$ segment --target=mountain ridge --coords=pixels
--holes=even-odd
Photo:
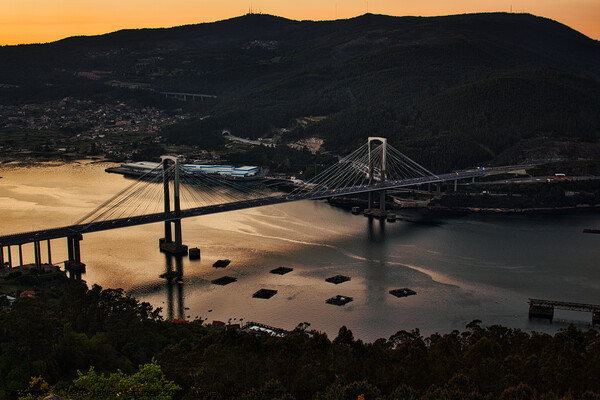
[[[508,96],[497,97],[490,88],[490,79],[508,74],[516,78],[502,80],[508,93],[518,93],[531,104],[531,93],[542,95],[536,100],[548,105],[528,117],[526,108],[509,115],[517,121],[511,129],[521,133],[499,147],[481,143],[498,154],[515,145],[522,139],[552,131],[555,136],[594,143],[600,135],[600,121],[593,117],[600,103],[599,95],[584,95],[588,103],[577,102],[580,112],[552,94],[555,89],[568,99],[570,93],[582,93],[582,87],[596,87],[600,79],[600,43],[556,21],[528,14],[482,13],[432,17],[397,17],[368,14],[345,20],[325,21],[297,21],[265,14],[251,14],[222,21],[169,28],[125,30],[89,37],[72,37],[48,44],[0,48],[0,74],[7,83],[20,89],[0,89],[0,99],[25,102],[54,96],[60,98],[74,93],[115,97],[130,89],[130,96],[152,97],[163,91],[214,94],[218,99],[198,106],[197,117],[210,114],[212,118],[193,121],[197,134],[176,134],[176,129],[169,129],[169,140],[184,144],[197,144],[226,128],[242,137],[269,137],[284,128],[291,132],[282,141],[314,135],[325,139],[325,148],[341,152],[343,143],[349,147],[374,131],[381,132],[381,126],[393,127],[395,131],[387,133],[393,143],[401,145],[408,128],[403,123],[424,128],[422,136],[434,135],[436,139],[420,141],[434,147],[436,143],[461,143],[459,132],[437,128],[437,134],[424,126],[440,126],[433,114],[425,111],[428,107],[437,109],[441,115],[464,115],[462,126],[464,138],[475,137],[482,124],[460,98],[471,99],[474,93],[485,94],[487,124],[505,118],[511,102],[521,102]],[[560,121],[573,119],[573,113],[583,116],[578,124],[586,135],[576,133]],[[296,120],[312,115],[324,117],[306,127],[297,125]],[[341,131],[344,125],[365,127],[357,137]],[[490,161],[485,154],[464,158],[464,162]],[[541,78],[545,73],[558,81],[552,88]],[[449,113],[433,100],[443,94]],[[391,110],[377,121],[370,116],[378,114],[378,109]],[[460,156],[444,167],[461,167]],[[516,89],[519,81],[528,89],[527,93]],[[554,121],[555,129],[547,129],[547,119]],[[372,123],[367,125],[357,119],[359,115]],[[533,126],[544,126],[543,132],[534,130]],[[467,86],[471,91],[453,90]],[[432,154],[444,150],[431,148]],[[549,118],[547,108],[555,114]]]

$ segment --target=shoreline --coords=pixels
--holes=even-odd
[[[434,205],[434,206],[410,207],[400,207],[388,201],[387,206],[387,210],[400,212],[403,210],[435,212],[460,213],[479,213],[502,214],[533,214],[552,213],[571,212],[575,211],[580,212],[593,211],[600,210],[600,204],[591,205],[589,204],[582,204],[574,206],[562,207],[542,207],[520,208],[508,208],[496,207],[492,208],[480,207],[449,207]],[[350,209],[354,206],[366,206],[366,201],[347,199],[329,199],[327,204],[344,209]]]
[[[117,164],[118,162],[111,159],[95,156],[88,157],[85,157],[69,159],[59,159],[37,160],[28,159],[26,160],[6,160],[0,161],[0,170],[7,170],[22,168],[54,167],[59,167],[65,165],[89,165],[106,163],[107,164]]]
[[[580,205],[565,207],[543,207],[521,208],[520,209],[514,208],[494,208],[472,207],[455,207],[431,206],[424,207],[424,209],[434,212],[438,211],[445,212],[475,213],[518,214],[556,213],[578,211],[591,211],[600,210],[600,204],[593,205],[585,204]]]
[[[44,158],[43,159],[36,157],[10,158],[0,158],[0,168],[5,167],[30,167],[51,164],[62,165],[64,164],[75,163],[83,161],[90,161],[94,163],[99,163],[103,162],[116,163],[121,162],[114,159],[98,155],[99,156],[83,155],[76,155],[64,154],[66,155]]]

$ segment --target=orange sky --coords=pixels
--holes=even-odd
[[[106,33],[125,28],[166,27],[227,19],[246,13],[251,5],[254,11],[295,19],[327,20],[339,18],[350,18],[367,12],[399,16],[408,15],[424,16],[501,11],[525,12],[557,20],[595,39],[600,40],[600,0],[361,0],[304,0],[300,1],[282,0],[0,0],[0,44],[14,44],[48,42],[75,35],[90,35]]]

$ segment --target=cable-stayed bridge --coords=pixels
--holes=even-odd
[[[22,262],[21,245],[33,242],[36,265],[41,258],[40,242],[48,240],[48,256],[50,260],[50,239],[66,238],[68,242],[68,258],[67,267],[81,266],[79,242],[83,234],[151,223],[165,222],[165,236],[161,241],[161,249],[175,254],[187,253],[187,247],[182,243],[181,220],[185,218],[303,200],[311,200],[364,193],[369,193],[369,209],[374,209],[375,197],[379,195],[379,213],[384,216],[386,190],[447,181],[457,181],[510,171],[520,167],[503,167],[488,169],[475,169],[435,175],[388,144],[385,138],[369,138],[368,142],[308,182],[304,182],[290,192],[265,191],[264,187],[249,186],[239,182],[224,179],[216,175],[192,173],[182,165],[176,157],[164,156],[161,164],[150,170],[131,185],[102,204],[96,209],[72,225],[54,228],[0,236],[0,265],[4,265],[4,247],[8,249],[8,264],[12,265],[11,246],[19,246],[19,257]]]

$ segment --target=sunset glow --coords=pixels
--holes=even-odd
[[[375,14],[429,16],[483,12],[524,12],[556,20],[575,29],[596,40],[600,39],[600,0],[460,0],[452,2],[445,0],[307,0],[300,2],[277,0],[123,0],[0,0],[0,44],[44,43],[61,39],[69,36],[101,34],[127,28],[146,28],[167,27],[228,19],[245,14],[250,10],[297,20],[326,20],[350,18],[370,12]]]

